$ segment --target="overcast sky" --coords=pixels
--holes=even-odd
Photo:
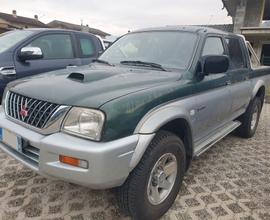
[[[0,0],[1,4],[0,11],[10,13],[13,9],[17,10],[17,14],[22,16],[33,17],[36,13],[42,22],[47,23],[53,20],[59,20],[79,24],[83,19],[83,24],[87,24],[91,27],[97,28],[115,35],[120,35],[125,33],[129,30],[134,30],[146,27],[170,25],[197,24],[210,24],[231,23],[231,18],[227,16],[227,11],[222,9],[223,5],[221,0],[113,0],[28,0]]]

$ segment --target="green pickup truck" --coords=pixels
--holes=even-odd
[[[134,219],[147,220],[158,219],[171,207],[178,193],[185,174],[193,158],[200,155],[232,131],[244,138],[250,138],[255,134],[264,100],[266,87],[269,82],[270,68],[261,67],[254,52],[244,37],[207,28],[182,26],[146,29],[130,33],[122,37],[104,52],[95,63],[85,66],[56,71],[41,75],[12,82],[6,88],[0,113],[0,148],[7,153],[42,175],[97,189],[115,188],[120,208]]]

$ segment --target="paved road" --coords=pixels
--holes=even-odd
[[[194,161],[187,175],[186,175],[182,189],[175,203],[171,209],[163,219],[164,220],[203,219],[241,219],[245,220],[260,219],[270,220],[270,105],[266,105],[263,111],[263,115],[256,137],[250,140],[244,140],[233,136],[229,136],[219,143],[198,159]],[[47,179],[37,175],[0,151],[0,220],[13,219],[71,219],[75,220],[88,219],[98,220],[111,219],[129,219],[120,214],[115,204],[115,199],[113,195],[110,191],[95,191],[63,182]]]

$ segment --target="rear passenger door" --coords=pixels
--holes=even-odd
[[[21,61],[17,58],[15,58],[15,63],[17,74],[17,78],[20,78],[36,74],[50,71],[65,68],[68,66],[75,66],[80,65],[80,59],[76,57],[74,43],[74,39],[72,35],[68,33],[48,33],[46,34],[40,35],[24,45],[17,50],[20,51],[22,47],[39,47],[43,54],[43,58],[36,60],[28,60],[24,62]]]
[[[243,47],[246,47],[245,42],[241,38],[237,37],[229,37],[225,37],[225,41],[228,53],[230,60],[230,67],[228,72],[230,80],[229,79],[230,86],[230,90],[232,102],[232,106],[231,110],[232,116],[236,117],[243,113],[248,105],[250,101],[251,93],[251,82],[249,79],[250,72],[251,70],[248,65],[247,60],[246,54]]]
[[[99,42],[96,37],[86,34],[76,34],[79,56],[81,60],[82,65],[85,65],[91,63],[93,59],[96,59],[103,50],[101,49],[101,45],[99,45]]]

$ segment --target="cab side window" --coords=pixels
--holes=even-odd
[[[228,49],[228,50],[230,61],[230,68],[233,69],[239,69],[246,68],[246,66],[244,60],[243,54],[240,43],[240,40],[236,38],[227,38],[225,39]]]
[[[86,57],[84,58],[90,57],[94,55],[95,55],[95,48],[93,40],[91,38],[83,36],[79,36],[78,39],[79,37],[79,43],[82,57]]]
[[[74,58],[74,55],[72,45],[72,41],[70,35],[64,34],[49,34],[40,37],[32,41],[28,46],[33,47],[39,47],[41,50],[43,54],[43,59],[67,59]]]
[[[211,55],[223,55],[225,54],[225,50],[223,45],[222,40],[220,37],[208,37],[205,42],[205,43],[203,51],[202,56]]]

